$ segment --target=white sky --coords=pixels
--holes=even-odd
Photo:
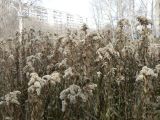
[[[70,13],[71,14],[75,14],[80,15],[80,16],[89,18],[91,17],[90,6],[90,1],[92,0],[42,0],[43,7],[44,5],[47,8],[58,10]]]

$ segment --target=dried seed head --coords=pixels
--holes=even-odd
[[[156,68],[155,66],[157,73],[160,73],[160,64],[158,64],[157,66],[156,64]]]
[[[81,30],[85,32],[89,29],[88,28],[86,24],[83,24]]]
[[[64,75],[63,78],[65,78],[70,77],[74,75],[73,72],[72,68],[70,67],[64,71]]]
[[[4,100],[0,102],[0,106],[1,105],[7,104],[5,105],[14,104],[19,105],[20,104],[18,100],[18,95],[22,94],[21,93],[20,91],[15,91],[11,92],[5,95],[2,100]]]
[[[129,21],[126,19],[121,19],[118,23],[119,28],[120,27],[123,27],[127,25],[129,25]]]
[[[154,70],[150,68],[149,68],[146,66],[144,66],[140,72],[136,79],[136,81],[143,81],[146,76],[157,77],[157,75],[158,74],[154,73]]]
[[[143,16],[138,16],[137,19],[141,25],[148,25],[153,23],[145,17]]]
[[[30,75],[31,77],[29,82],[28,83],[28,87],[29,85],[28,89],[28,93],[34,94],[35,93],[38,95],[40,95],[42,87],[46,84],[46,81],[43,79],[39,77],[37,73],[31,73]]]
[[[52,79],[55,83],[56,82],[60,83],[61,82],[60,73],[59,73],[55,71],[55,73],[54,71],[51,75],[51,81]]]
[[[60,98],[62,101],[62,111],[63,111],[67,104],[66,101],[69,101],[69,104],[74,104],[78,102],[80,99],[82,102],[86,102],[87,101],[89,96],[92,95],[92,91],[98,86],[95,84],[93,84],[89,83],[91,84],[86,84],[84,88],[83,86],[83,90],[80,88],[81,87],[74,84],[70,85],[67,89],[63,90],[60,94]]]

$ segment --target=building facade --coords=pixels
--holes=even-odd
[[[58,31],[63,31],[63,29],[67,28],[71,28],[75,29],[81,27],[83,23],[86,23],[87,21],[87,19],[78,15],[74,15],[64,12],[56,10],[49,9],[39,6],[33,6],[29,8],[26,6],[27,7],[23,7],[23,12],[24,10],[23,14],[26,16],[31,17],[37,18],[36,19],[41,21],[42,22],[47,23],[51,25],[54,25]]]

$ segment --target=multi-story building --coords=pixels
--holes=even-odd
[[[87,22],[86,19],[86,18],[81,17],[81,16],[69,14],[61,11],[49,9],[39,6],[33,6],[29,8],[27,6],[23,8],[24,10],[23,14],[26,16],[31,17],[37,18],[36,19],[49,24],[53,25],[58,29],[56,30],[61,31],[66,28],[78,28],[83,25],[82,24]]]
[[[29,7],[27,6],[23,6],[23,14],[24,16],[33,17],[43,22],[48,22],[48,12],[46,8],[38,6],[33,6]]]

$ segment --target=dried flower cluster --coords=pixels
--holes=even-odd
[[[20,91],[14,91],[12,92],[11,92],[7,94],[3,97],[1,98],[2,100],[0,103],[0,105],[8,105],[13,104],[20,105],[20,102],[18,100],[18,95],[22,94],[21,93]]]
[[[159,64],[158,65],[157,64],[155,68],[158,74],[159,72],[160,74],[160,64]]]
[[[137,18],[137,19],[140,23],[142,25],[148,25],[153,23],[145,17],[144,16],[140,16],[138,17]]]
[[[40,95],[42,87],[46,84],[46,81],[43,79],[39,77],[37,73],[31,73],[30,76],[31,76],[30,80],[28,84],[29,88],[28,86],[28,92],[30,93],[34,93],[35,91],[37,95]]]
[[[144,80],[146,76],[157,77],[157,74],[155,73],[153,69],[149,68],[146,66],[144,66],[137,77],[136,81],[143,81]]]
[[[70,67],[64,71],[64,76],[62,77],[67,78],[69,76],[73,76],[73,71],[71,67]]]
[[[112,44],[111,43],[106,46],[107,47],[99,48],[97,51],[98,59],[96,60],[99,60],[97,61],[106,59],[110,60],[112,56],[112,55],[119,56],[119,53],[115,51],[115,50]]]
[[[93,90],[98,86],[95,84],[89,84],[82,88],[81,87],[74,84],[72,85],[70,85],[67,89],[63,90],[60,94],[60,98],[62,101],[62,111],[64,112],[66,110],[66,106],[69,104],[75,104],[79,101],[82,100],[82,102],[87,102],[89,95],[92,95],[93,94]]]
[[[29,88],[28,86],[28,92],[31,93],[35,93],[35,91],[38,96],[41,94],[41,90],[44,86],[48,84],[55,85],[56,83],[60,83],[61,80],[60,75],[58,72],[54,72],[50,75],[46,75],[41,78],[42,77],[39,77],[37,73],[31,73],[30,75],[31,77],[29,82],[28,83]]]
[[[55,71],[56,72],[54,72],[50,75],[46,75],[41,78],[47,81],[47,83],[54,85],[57,83],[60,83],[61,82],[60,73],[59,73]]]
[[[124,25],[129,25],[129,21],[126,19],[122,19],[118,22],[118,26],[121,27],[126,26]]]

